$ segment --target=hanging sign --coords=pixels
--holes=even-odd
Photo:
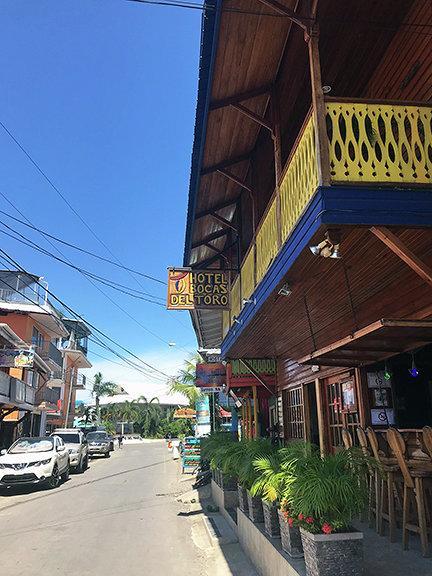
[[[168,281],[167,308],[171,310],[216,309],[229,309],[229,278],[226,272],[218,270],[193,270],[182,268],[168,268]]]
[[[210,407],[209,396],[207,395],[198,400],[195,404],[196,412],[196,420],[198,425],[210,425]]]
[[[34,357],[34,350],[24,349],[2,349],[0,352],[0,367],[4,367],[27,368],[33,367]]]
[[[196,366],[196,378],[195,385],[204,392],[208,391],[217,391],[222,390],[222,388],[226,383],[226,366],[221,363],[198,363]]]

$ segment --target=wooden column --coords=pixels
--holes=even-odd
[[[254,407],[253,405],[254,415],[254,437],[257,438],[258,436],[258,404],[257,391],[257,387],[253,385],[252,389],[253,393],[253,399]]]
[[[282,243],[282,232],[281,209],[280,187],[282,172],[281,140],[280,119],[279,100],[276,88],[273,88],[271,96],[271,103],[272,121],[273,127],[272,136],[274,148],[275,180],[276,202],[277,231],[278,243],[278,247],[280,250]]]
[[[319,435],[319,442],[321,455],[324,456],[326,453],[326,435],[325,422],[324,407],[322,399],[320,380],[318,377],[315,381],[316,400],[317,406],[318,423]]]
[[[326,126],[326,108],[324,96],[322,89],[321,70],[319,52],[319,29],[317,24],[311,29],[310,34],[307,38],[308,44],[311,82],[313,112],[315,127],[316,149],[319,178],[319,185],[330,186],[330,176],[329,147]]]

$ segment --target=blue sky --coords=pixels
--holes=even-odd
[[[182,264],[187,196],[196,99],[201,15],[199,11],[145,5],[121,0],[3,0],[0,5],[0,119],[23,144],[87,222],[125,265],[165,280],[167,266]],[[172,371],[186,353],[180,346],[192,351],[196,343],[187,313],[168,312],[163,308],[133,299],[104,288],[107,293],[140,322],[165,340],[178,343],[175,350],[152,336],[117,309],[82,276],[0,234],[0,246],[14,257],[27,269],[46,278],[52,291],[113,338],[154,364]],[[110,256],[49,186],[6,134],[0,128],[0,191],[36,225],[103,256]],[[62,251],[77,265],[135,288],[141,289],[128,274],[64,247]],[[164,286],[140,278],[146,291],[165,298]],[[52,247],[37,234],[20,227],[20,231],[51,251]],[[0,195],[0,209],[17,215]],[[101,365],[109,378],[109,363]],[[96,369],[100,360],[92,356]],[[111,354],[93,347],[107,357]]]

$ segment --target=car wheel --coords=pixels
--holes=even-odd
[[[110,452],[109,451],[105,453],[105,458],[110,458]]]
[[[84,459],[84,466],[83,471],[87,470],[89,466],[89,458],[88,454],[87,454]]]
[[[78,474],[82,474],[84,471],[85,470],[84,465],[84,458],[81,458],[79,463],[76,469],[78,473]]]
[[[59,486],[61,477],[60,476],[59,470],[57,464],[55,464],[51,475],[47,482],[49,488],[52,489],[56,488]]]
[[[70,468],[69,463],[65,471],[62,475],[61,478],[63,482],[66,482],[69,478],[70,472]]]

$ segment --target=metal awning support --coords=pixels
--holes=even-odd
[[[269,391],[272,396],[276,396],[276,395],[267,385],[264,381],[254,369],[248,362],[247,359],[239,358],[240,362],[247,368],[259,383]]]

